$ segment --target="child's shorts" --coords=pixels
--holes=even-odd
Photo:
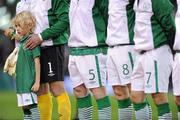
[[[32,93],[27,93],[17,94],[17,98],[18,104],[19,107],[24,106],[32,105],[33,104],[37,104],[37,95],[35,93],[31,92]]]

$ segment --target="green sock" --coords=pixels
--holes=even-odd
[[[170,111],[169,104],[167,103],[163,103],[165,104],[155,105],[157,106],[158,114],[158,119],[166,119],[171,120],[172,119],[172,115]]]
[[[177,106],[178,110],[178,120],[180,120],[180,106]]]
[[[177,106],[177,109],[179,113],[180,111],[180,106]]]
[[[82,98],[77,98],[78,113],[78,116],[80,120],[90,120],[91,119],[92,120],[92,114],[93,108],[92,103],[91,96],[89,93],[88,95]]]
[[[135,111],[135,115],[137,120],[147,120],[148,119],[149,120],[151,117],[150,110],[151,112],[149,105],[148,107],[148,103],[146,101],[142,103],[136,103],[138,104],[134,103],[133,103]]]
[[[167,103],[163,103],[165,104],[156,105],[157,107],[158,112],[158,116],[162,116],[163,114],[171,112],[170,111],[169,104]]]
[[[122,100],[118,100],[118,112],[119,120],[131,120],[132,118],[133,113],[132,115],[133,110],[130,98],[129,98]]]
[[[105,97],[97,100],[96,99],[98,108],[99,116],[99,120],[111,120],[111,107],[110,102],[108,96]]]

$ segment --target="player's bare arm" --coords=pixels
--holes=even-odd
[[[40,61],[39,57],[37,57],[34,59],[35,65],[35,69],[36,73],[35,78],[35,82],[31,89],[33,92],[37,92],[39,90],[40,82]]]

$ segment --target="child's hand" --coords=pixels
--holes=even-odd
[[[4,30],[4,35],[8,37],[10,39],[11,39],[13,31],[14,30],[9,28]]]
[[[19,41],[20,37],[18,34],[16,34],[15,28],[11,27],[9,28],[4,30],[4,35],[10,39],[13,40]]]
[[[5,29],[4,34],[6,36],[10,39],[13,40],[15,37],[15,31],[13,27],[9,27],[11,28]]]
[[[39,82],[35,82],[31,89],[33,92],[37,92],[39,90],[40,84]]]

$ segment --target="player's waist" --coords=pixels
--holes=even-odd
[[[109,45],[110,49],[111,48],[118,46],[124,46],[135,45],[132,43],[123,43],[125,44],[121,44]]]
[[[70,47],[70,55],[77,55],[75,56],[84,55],[88,55],[97,54],[104,53],[102,54],[107,54],[107,50],[108,46],[104,45],[105,46],[101,46],[89,47],[83,46],[85,47]]]

